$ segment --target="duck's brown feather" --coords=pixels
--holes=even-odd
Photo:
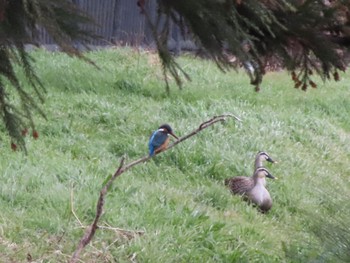
[[[254,181],[252,177],[239,176],[235,177],[229,178],[225,180],[225,185],[229,187],[230,191],[234,194],[241,195],[245,194],[247,191],[251,190],[254,186]]]

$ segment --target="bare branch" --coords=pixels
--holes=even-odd
[[[78,247],[75,251],[71,259],[70,260],[71,263],[74,263],[78,261],[81,252],[84,248],[91,240],[95,233],[98,227],[98,225],[97,224],[101,216],[103,211],[104,201],[105,195],[115,179],[122,173],[121,169],[122,169],[124,162],[125,158],[121,158],[120,164],[117,170],[114,175],[113,175],[102,189],[100,192],[100,195],[97,204],[96,215],[94,221],[91,226],[87,228],[84,235],[80,241],[78,245]]]
[[[200,124],[199,128],[198,128],[187,135],[184,136],[180,138],[172,144],[168,146],[166,150],[167,150],[175,146],[181,142],[195,135],[199,132],[208,127],[218,122],[226,121],[224,120],[228,117],[231,117],[241,122],[242,120],[236,116],[232,114],[224,114],[226,115],[215,116],[211,119],[207,121]]]
[[[91,226],[87,227],[84,235],[80,241],[77,248],[74,253],[69,262],[72,263],[76,263],[79,259],[80,254],[86,245],[90,242],[92,238],[95,234],[97,228],[101,228],[97,224],[103,212],[104,200],[106,195],[108,191],[115,179],[123,173],[128,170],[132,167],[136,165],[147,161],[153,157],[148,155],[140,159],[134,161],[124,166],[124,162],[125,158],[123,157],[120,162],[119,166],[117,170],[114,174],[107,182],[103,188],[101,189],[99,198],[97,203],[96,214],[95,218]],[[164,150],[162,152],[166,151],[171,148],[175,146],[181,142],[195,135],[199,132],[218,122],[226,121],[224,120],[229,117],[236,119],[237,121],[241,121],[241,119],[234,115],[230,114],[224,114],[226,115],[215,116],[211,119],[207,121],[200,124],[199,127],[190,133],[180,138],[176,141],[170,145]],[[73,209],[73,203],[72,208],[73,215],[77,218],[78,222],[82,225],[80,221],[77,217]],[[73,194],[71,194],[71,201],[72,203]],[[137,232],[140,234],[143,232]],[[156,155],[161,152],[154,154]]]
[[[141,235],[144,234],[144,231],[137,231],[124,229],[116,227],[113,227],[106,223],[104,224],[106,225],[98,225],[97,228],[102,229],[110,230],[116,232],[116,233],[120,233],[124,236],[127,236],[129,240],[130,239],[137,234],[137,235]],[[71,211],[73,215],[78,222],[81,228],[87,229],[87,226],[84,226],[78,217],[75,211],[74,206],[74,190],[72,186],[71,192],[71,196],[70,200],[71,204]]]

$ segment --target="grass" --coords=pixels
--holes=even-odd
[[[136,166],[116,180],[107,198],[101,224],[131,230],[132,237],[106,229],[100,229],[81,257],[85,262],[349,262],[350,232],[348,226],[349,210],[349,181],[350,133],[349,75],[343,74],[341,82],[319,83],[319,88],[304,92],[294,89],[289,76],[284,72],[267,74],[260,93],[254,92],[246,75],[242,71],[222,74],[213,63],[186,56],[179,58],[179,62],[192,77],[192,82],[186,82],[182,90],[172,87],[170,96],[166,96],[160,65],[155,54],[127,49],[113,49],[88,53],[89,57],[97,63],[101,70],[97,70],[90,65],[59,53],[33,52],[37,70],[48,91],[43,107],[49,120],[35,119],[40,136],[37,141],[28,136],[26,140],[29,155],[11,151],[9,140],[2,126],[0,133],[1,158],[0,163],[0,254],[3,262],[25,262],[29,256],[36,262],[66,262],[73,252],[84,231],[72,212],[71,204],[83,225],[90,225],[95,215],[95,208],[99,192],[107,176],[113,174],[123,155],[129,162],[147,154],[147,143],[150,133],[162,123],[169,122],[178,136],[184,135],[198,127],[200,123],[222,113],[234,113],[244,120],[241,124],[230,120],[223,124],[216,124],[147,163]],[[268,187],[274,202],[272,210],[266,216],[230,193],[223,185],[224,178],[239,175],[252,175],[255,154],[260,150],[266,151],[280,163],[266,166],[278,180],[268,182]],[[136,235],[133,231],[144,231],[143,235]]]

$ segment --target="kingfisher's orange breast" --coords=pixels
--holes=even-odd
[[[155,150],[155,153],[158,153],[166,149],[168,145],[170,140],[169,137],[167,137],[163,144]]]

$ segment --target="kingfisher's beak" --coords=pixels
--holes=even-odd
[[[172,132],[168,133],[178,140],[179,138]]]

